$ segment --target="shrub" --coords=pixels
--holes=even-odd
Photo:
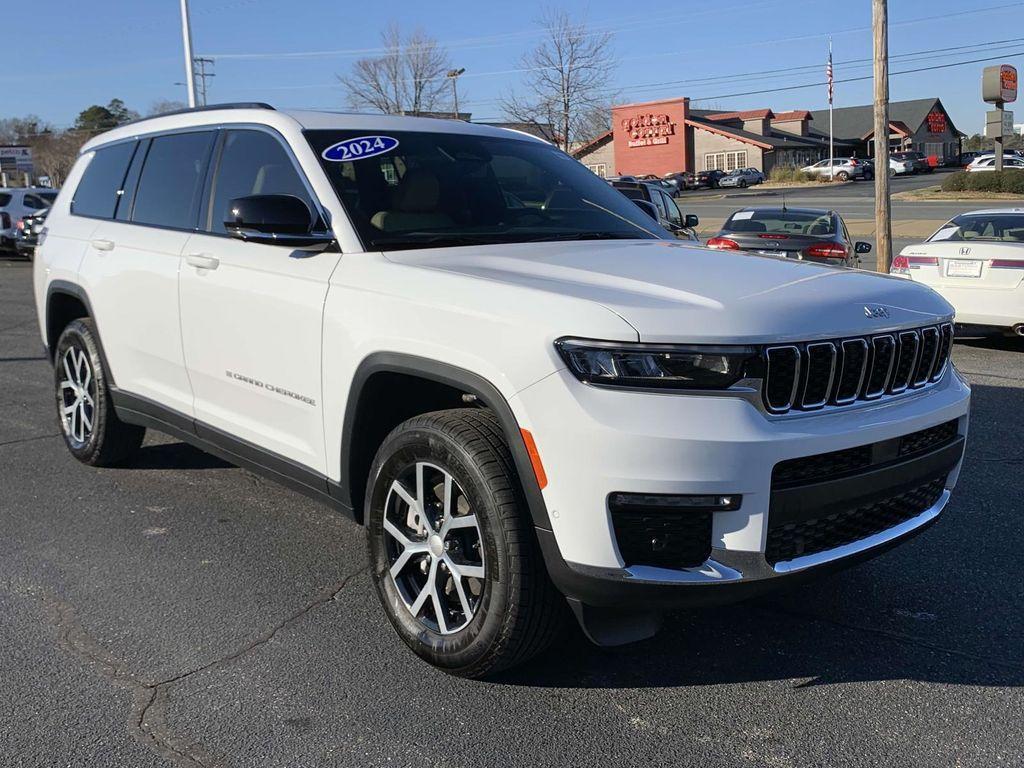
[[[949,192],[970,191],[997,193],[1024,194],[1024,170],[1018,169],[1005,169],[1000,172],[993,171],[969,173],[963,171],[952,174],[944,180],[941,189]]]
[[[957,191],[962,191],[966,190],[969,179],[971,175],[964,171],[958,171],[945,178],[941,186],[942,191],[950,192]]]
[[[769,176],[769,180],[773,182],[804,182],[812,180],[812,175],[804,172],[800,169],[794,166],[780,166],[772,169]]]

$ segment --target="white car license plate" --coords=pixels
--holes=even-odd
[[[982,266],[982,262],[977,260],[951,259],[947,260],[946,273],[947,277],[962,277],[977,278],[981,276]]]

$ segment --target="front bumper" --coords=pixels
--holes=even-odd
[[[537,530],[548,568],[557,586],[569,598],[590,606],[635,610],[660,609],[741,600],[777,586],[868,558],[928,527],[940,515],[958,478],[967,426],[970,391],[951,365],[942,380],[929,388],[879,402],[790,417],[770,418],[746,400],[729,397],[689,396],[613,391],[582,385],[564,370],[519,393],[550,482],[544,493],[552,530]],[[612,493],[742,495],[740,508],[713,513],[708,559],[694,567],[668,568],[626,562],[620,552],[607,499]],[[858,539],[803,556],[771,560],[767,555],[772,516],[828,517],[838,499],[857,508],[903,492],[925,477],[938,478],[934,501],[898,523]],[[790,489],[773,484],[773,469],[784,461],[872,445],[890,445],[902,437],[946,423],[955,423],[955,440],[902,461],[892,458],[858,472]]]

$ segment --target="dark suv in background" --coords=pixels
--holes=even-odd
[[[725,222],[720,232],[705,244],[710,248],[721,250],[746,251],[757,255],[772,256],[852,267],[857,265],[858,255],[870,252],[870,243],[852,241],[845,223],[835,211],[819,209],[787,208],[744,208],[731,215]]]
[[[612,181],[611,185],[640,206],[643,210],[654,218],[666,229],[680,239],[699,241],[695,228],[700,222],[695,215],[683,215],[669,192],[660,185],[646,182]]]

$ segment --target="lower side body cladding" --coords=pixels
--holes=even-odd
[[[674,607],[736,601],[778,585],[872,556],[925,528],[937,518],[957,480],[966,433],[970,391],[951,365],[941,380],[929,388],[879,402],[790,417],[770,418],[741,398],[615,391],[582,385],[566,371],[551,377],[517,395],[529,419],[549,481],[544,493],[552,530],[538,532],[552,576],[595,641],[615,643],[649,635],[657,625],[649,616]],[[633,612],[627,621],[608,621],[601,609]],[[666,512],[665,503],[685,505]]]

